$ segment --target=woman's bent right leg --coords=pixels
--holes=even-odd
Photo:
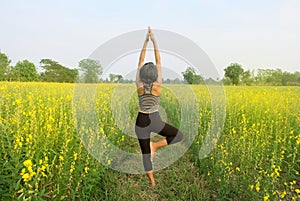
[[[180,130],[173,126],[163,121],[162,120],[158,112],[150,115],[151,122],[150,126],[150,130],[153,132],[157,133],[162,136],[166,137],[167,144],[174,144],[183,140],[183,134]]]

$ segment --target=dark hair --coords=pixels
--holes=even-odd
[[[145,63],[140,70],[140,80],[143,82],[147,83],[147,84],[155,82],[157,80],[158,74],[156,65],[155,65],[151,62],[147,62],[149,63]]]

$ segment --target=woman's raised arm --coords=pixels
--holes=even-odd
[[[151,40],[153,44],[154,48],[154,52],[155,58],[158,74],[157,82],[160,84],[162,83],[162,78],[161,63],[161,59],[158,47],[158,45],[155,38],[153,33],[150,27],[148,27],[148,33]]]
[[[144,42],[143,47],[141,51],[139,59],[138,68],[136,75],[136,84],[139,85],[141,83],[140,78],[140,68],[144,65],[144,61],[146,53],[146,48],[149,41],[149,32],[147,32],[146,38]]]
[[[147,45],[149,41],[149,31],[146,36],[146,38],[144,42],[143,47],[141,51],[139,59],[138,68],[141,68],[144,64],[144,60],[145,58]]]

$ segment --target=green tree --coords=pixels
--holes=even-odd
[[[90,59],[84,59],[80,61],[79,64],[80,69],[83,73],[82,78],[83,76],[83,81],[86,83],[95,83],[99,82],[99,80],[98,76],[101,76],[103,71],[101,64],[100,65],[99,61]]]
[[[267,79],[267,83],[271,85],[282,85],[282,77],[283,73],[281,69],[277,69],[275,70],[271,69],[270,71],[269,69],[269,75]]]
[[[252,73],[250,70],[246,70],[248,71],[243,72],[242,76],[241,80],[242,78],[242,83],[243,83],[249,86],[250,85],[254,82],[254,74],[253,70]]]
[[[123,81],[123,76],[118,74],[109,74],[110,82],[113,83],[118,83]]]
[[[0,52],[0,81],[8,80],[7,79],[7,75],[9,68],[10,62],[11,62],[6,54]]]
[[[191,67],[189,67],[185,70],[187,71],[182,72],[182,74],[184,78],[185,81],[189,84],[200,84],[204,82],[202,77],[199,75],[197,75],[195,69]]]
[[[23,61],[19,61],[11,70],[10,74],[10,78],[11,80],[22,81],[37,81],[39,76],[36,69],[35,65],[31,62],[27,61],[29,60],[25,60]]]
[[[300,72],[296,71],[294,74],[295,78],[294,84],[299,85],[300,85]]]
[[[244,71],[241,65],[237,63],[232,63],[231,65],[224,69],[225,73],[225,77],[231,78],[229,79],[231,80],[233,85],[238,85],[240,80],[240,78],[242,75]]]
[[[223,76],[225,77],[221,80],[224,85],[231,85],[232,84],[231,79],[225,76]]]
[[[286,85],[296,82],[296,78],[295,74],[294,74],[287,72],[283,72],[281,80],[282,85],[286,86]]]
[[[257,69],[257,75],[255,76],[255,80],[257,84],[261,84],[266,82],[266,74],[267,76],[266,70],[262,69]]]
[[[75,82],[78,75],[78,70],[76,69],[70,69],[66,67],[63,66],[57,62],[50,59],[43,59],[40,61],[41,67],[45,70],[42,74],[41,72],[41,79],[42,81],[51,82],[66,82],[71,83]]]
[[[256,78],[256,82],[259,84],[276,85],[281,85],[286,81],[281,80],[283,79],[283,74],[284,74],[281,69],[275,69],[277,70],[271,69],[258,69]]]

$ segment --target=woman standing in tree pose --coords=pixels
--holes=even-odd
[[[153,176],[152,167],[152,158],[158,148],[172,144],[176,143],[183,140],[183,134],[176,128],[162,121],[160,116],[158,110],[160,99],[162,80],[161,61],[157,43],[152,32],[150,27],[148,27],[148,31],[146,37],[140,56],[136,76],[136,83],[138,95],[140,110],[137,117],[135,129],[143,156],[143,165],[152,186],[156,184]],[[147,63],[144,63],[144,60],[146,52],[146,48],[149,41],[149,37],[153,43],[156,65],[151,62]],[[151,132],[157,133],[166,138],[158,142],[150,143],[150,136]]]

